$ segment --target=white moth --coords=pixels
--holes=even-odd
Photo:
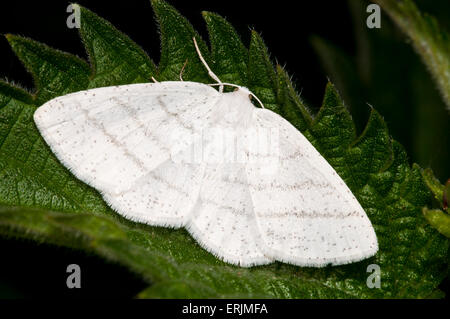
[[[172,81],[98,88],[74,93],[53,99],[38,108],[34,115],[35,122],[41,134],[59,160],[78,178],[99,191],[107,203],[118,213],[128,219],[152,225],[176,228],[185,227],[201,246],[226,262],[246,267],[280,261],[297,265],[318,267],[351,263],[373,256],[378,250],[377,239],[372,225],[361,206],[337,173],[301,133],[282,117],[267,109],[255,107],[251,102],[251,96],[256,97],[246,88],[221,82],[205,62],[194,39],[198,54],[210,74],[218,83],[219,91],[206,84],[184,81]],[[254,147],[260,132],[270,132],[271,140],[263,142],[263,148]],[[237,145],[238,155],[230,153],[228,147],[225,154],[218,144]],[[237,86],[236,92],[223,93],[223,85]],[[221,138],[211,137],[213,129],[223,133]]]

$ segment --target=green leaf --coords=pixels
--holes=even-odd
[[[277,65],[277,74],[279,83],[274,87],[278,88],[277,96],[279,101],[278,106],[271,109],[277,112],[286,119],[304,134],[306,134],[307,129],[311,126],[312,118],[306,107],[296,92],[292,84],[288,75],[281,66]],[[258,70],[254,71],[258,73]]]
[[[93,212],[106,212],[106,206],[98,196],[98,193],[74,178],[67,169],[63,167],[52,153],[36,129],[32,116],[37,107],[33,103],[33,98],[25,92],[0,81],[0,202],[4,204],[37,207],[54,210],[69,211],[87,210]]]
[[[275,72],[266,47],[264,44],[262,39],[258,33],[252,30],[249,51],[248,76],[248,87],[253,93],[257,95],[264,104],[266,108],[279,113],[277,100],[277,77]]]
[[[425,182],[437,201],[442,205],[443,203],[444,194],[445,186],[441,184],[439,180],[434,176],[433,171],[429,168],[422,170],[422,174]]]
[[[86,88],[89,82],[90,69],[88,64],[75,56],[54,49],[30,39],[18,36],[10,35],[5,35],[15,53],[22,61],[27,69],[32,73],[36,88],[36,104],[40,105],[49,100],[60,95],[82,90]]]
[[[199,58],[194,46],[193,39],[195,37],[199,47],[206,61],[209,61],[209,51],[206,45],[197,32],[193,29],[192,25],[171,6],[164,1],[160,0],[152,0],[151,2],[160,26],[161,42],[161,56],[158,68],[158,75],[157,80],[161,81],[168,80],[179,80],[179,76],[184,64],[187,60],[187,64],[183,74],[183,78],[190,81],[205,82],[212,81]]]
[[[202,249],[186,231],[154,227],[125,220],[106,206],[98,192],[80,182],[58,162],[40,136],[32,120],[33,111],[40,105],[29,93],[0,81],[0,234],[7,237],[26,238],[88,251],[123,265],[142,276],[150,285],[137,297],[189,297],[356,298],[380,298],[385,297],[406,298],[442,296],[437,287],[445,276],[444,270],[447,265],[448,241],[428,224],[421,212],[422,207],[428,205],[432,197],[425,184],[418,166],[410,166],[403,148],[390,138],[382,117],[374,110],[362,135],[357,137],[352,119],[333,85],[328,83],[322,107],[314,119],[295,91],[289,77],[281,67],[274,68],[260,36],[253,31],[249,50],[244,50],[235,34],[222,34],[232,30],[226,21],[216,15],[205,13],[214,46],[211,55],[190,24],[172,7],[160,0],[153,0],[153,5],[161,27],[162,53],[157,75],[158,80],[177,79],[184,62],[188,59],[185,78],[206,83],[212,82],[195,53],[192,37],[196,36],[208,62],[219,58],[228,63],[211,63],[214,72],[228,77],[231,83],[243,82],[269,107],[286,117],[308,138],[344,179],[365,209],[375,228],[381,249],[375,257],[349,265],[319,269],[298,267],[280,263],[250,268],[241,268],[224,263]],[[81,7],[82,35],[91,57],[92,71],[87,87],[125,83],[120,74],[128,72],[133,75],[124,79],[131,82],[149,79],[138,65],[153,69],[136,44],[127,42],[111,25]],[[40,44],[31,41],[28,49],[20,51],[20,57],[32,67],[45,58],[44,52],[36,49]],[[374,263],[381,267],[381,289],[367,288],[367,266]],[[65,95],[66,85],[54,85],[59,91],[53,94]],[[36,72],[37,82],[45,84],[45,73]],[[236,65],[247,65],[246,73],[238,71]],[[58,59],[50,59],[54,68],[59,66]],[[127,51],[130,59],[124,63]]]
[[[312,36],[310,41],[315,51],[318,55],[327,73],[331,78],[336,87],[340,88],[343,99],[347,102],[348,107],[356,119],[360,119],[365,118],[367,107],[365,103],[360,103],[361,97],[365,91],[364,82],[354,64],[350,56],[338,47],[334,45],[322,38],[317,36]]]
[[[233,27],[223,18],[216,14],[208,12],[203,12],[203,16],[206,22],[211,44],[211,58],[213,62],[211,66],[222,82],[226,82],[233,81],[234,84],[243,85],[247,84],[247,68],[248,52]]]
[[[422,175],[425,182],[428,187],[433,194],[436,201],[439,205],[442,210],[438,209],[429,209],[425,206],[422,211],[425,217],[431,225],[446,237],[450,238],[450,209],[448,204],[449,200],[450,188],[450,178],[447,182],[446,185],[442,185],[438,179],[434,176],[432,170],[428,168],[429,169],[421,170]]]
[[[428,222],[442,234],[448,238],[450,238],[450,215],[438,209],[434,209],[430,210],[426,208],[423,208],[423,213]]]
[[[89,88],[99,87],[113,85],[148,82],[156,73],[156,68],[154,64],[143,50],[127,36],[115,29],[110,23],[88,10],[76,4],[72,6],[74,10],[80,10],[80,33],[84,44],[88,53],[92,69],[91,80],[89,84]]]
[[[372,0],[384,8],[390,16],[404,33],[410,38],[415,49],[422,58],[437,83],[443,98],[446,103],[449,111],[450,109],[450,71],[450,37],[449,33],[441,28],[435,18],[426,14],[422,14],[412,0]]]

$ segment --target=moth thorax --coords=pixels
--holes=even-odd
[[[246,125],[250,120],[255,107],[254,106],[251,101],[251,97],[250,92],[245,88],[241,87],[234,91],[223,94],[220,103],[220,107],[222,120],[221,123],[227,126],[239,126]]]

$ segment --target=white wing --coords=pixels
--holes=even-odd
[[[246,166],[247,176],[259,233],[257,240],[262,251],[267,255],[277,260],[303,266],[320,266],[344,264],[364,259],[375,254],[378,248],[375,232],[366,214],[347,186],[328,163],[300,132],[280,116],[268,110],[256,109],[254,115],[254,127],[279,130],[279,155],[276,172],[264,173],[265,163],[257,161]]]
[[[78,92],[53,99],[39,108],[34,115],[35,122],[42,135],[60,161],[81,180],[97,189],[108,203],[121,214],[128,218],[153,225],[180,226],[186,223],[188,215],[197,199],[202,176],[204,169],[202,164],[174,163],[171,154],[178,141],[169,138],[176,130],[179,135],[191,135],[200,131],[203,125],[209,125],[211,112],[220,97],[219,93],[207,85],[191,82],[161,82],[101,88]]]
[[[139,84],[102,88],[74,93],[47,102],[35,112],[35,121],[42,135],[61,162],[80,179],[98,190],[106,201],[119,213],[130,219],[148,224],[175,227],[185,226],[203,247],[222,259],[243,266],[266,264],[276,259],[299,265],[320,266],[352,262],[373,255],[377,249],[376,237],[370,222],[357,201],[340,178],[326,161],[300,133],[286,121],[271,111],[254,109],[249,101],[236,96],[220,94],[207,85],[190,82],[163,82],[152,84]],[[275,174],[265,174],[267,161],[252,163],[206,163],[201,160],[174,162],[173,151],[181,158],[189,158],[194,140],[183,141],[169,138],[175,130],[179,136],[195,136],[202,133],[203,128],[247,122],[246,114],[253,114],[252,128],[275,128],[280,131],[278,170]],[[205,153],[215,153],[206,147]],[[200,141],[207,146],[209,142]]]
[[[254,213],[243,164],[211,164],[207,165],[198,200],[187,226],[188,230],[199,243],[206,249],[227,262],[245,267],[270,263],[274,260],[266,256],[257,246],[255,240],[257,233]]]

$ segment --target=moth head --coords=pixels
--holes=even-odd
[[[251,92],[248,88],[234,84],[227,83],[223,83],[219,82],[221,83],[209,84],[211,86],[217,86],[215,85],[224,86],[228,86],[235,87],[234,91],[233,93],[239,95],[237,96],[242,96],[247,98],[250,100],[253,98],[257,101],[262,108],[264,108],[264,106],[262,102],[255,94]]]
[[[240,86],[234,89],[234,91],[241,95],[246,96],[251,100],[251,99],[253,95],[251,91],[248,88]]]

